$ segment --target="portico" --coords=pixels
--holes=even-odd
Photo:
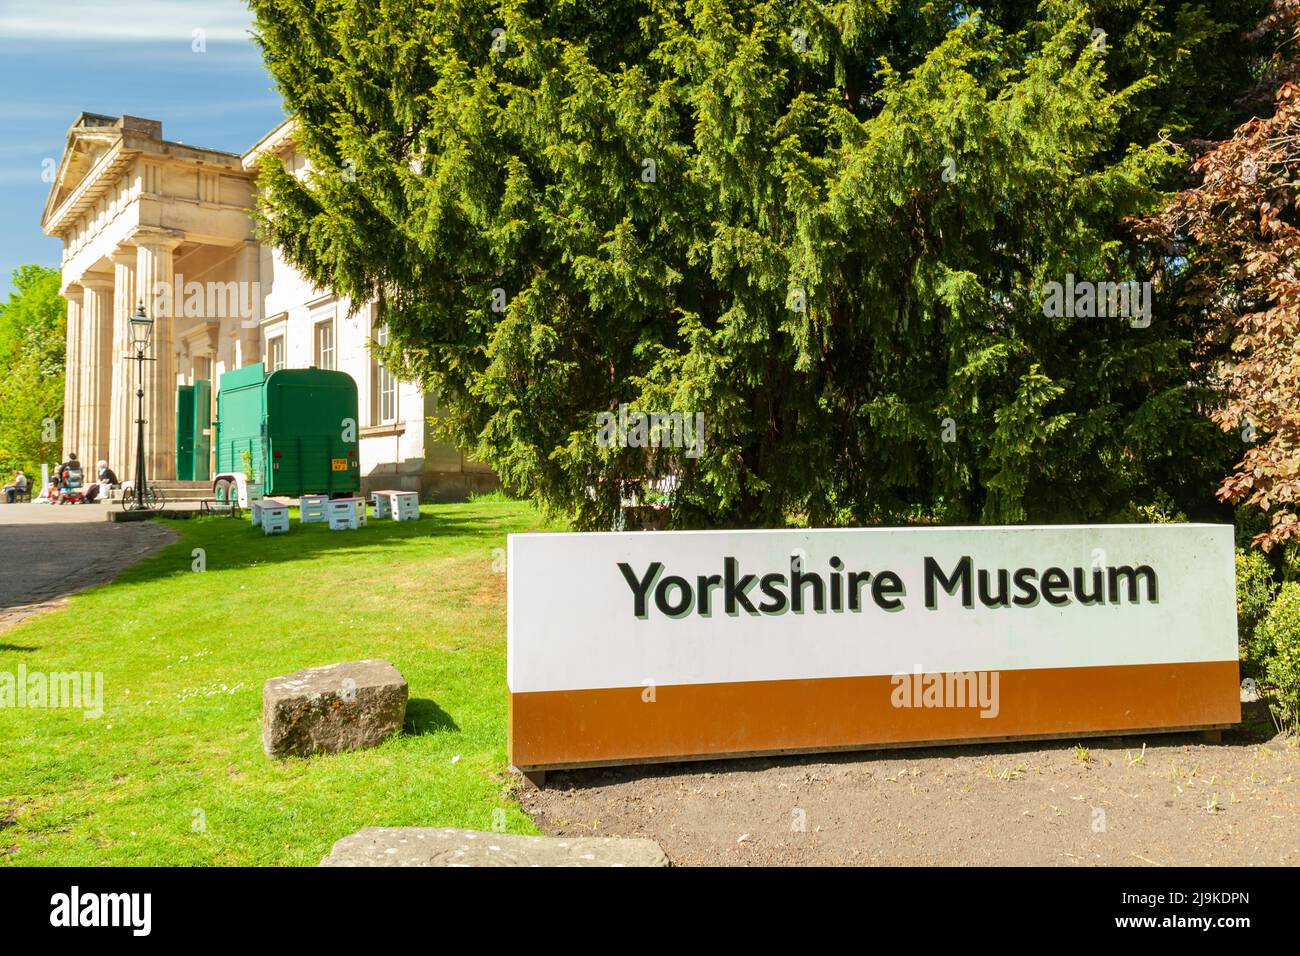
[[[222,371],[254,360],[260,305],[258,294],[259,261],[249,213],[254,197],[254,174],[242,165],[240,155],[164,141],[160,122],[128,116],[112,117],[83,113],[73,125],[43,214],[43,231],[64,241],[62,293],[69,302],[63,450],[90,464],[103,457],[121,474],[129,474],[135,453],[134,362],[129,362],[128,319],[141,301],[155,324],[145,369],[147,470],[151,478],[176,478],[176,387],[199,378],[210,381]],[[178,272],[190,280],[243,289],[245,294],[216,302],[210,315],[206,297],[196,307],[174,287]],[[231,300],[250,304],[253,315],[229,308]]]
[[[374,356],[370,346],[388,335],[376,303],[355,303],[315,284],[286,261],[280,250],[256,240],[252,213],[260,164],[272,156],[295,175],[310,176],[310,165],[295,143],[293,120],[282,123],[241,155],[164,140],[160,121],[82,113],[73,125],[42,217],[44,231],[63,240],[62,291],[68,303],[63,454],[76,453],[89,468],[101,457],[123,478],[133,475],[136,455],[136,364],[127,325],[139,302],[154,325],[145,368],[146,468],[150,480],[202,480],[208,478],[215,439],[211,418],[222,374],[260,361],[267,372],[312,366],[346,372],[356,382],[360,398],[357,423],[363,490],[415,490],[430,498],[451,498],[499,486],[491,469],[437,438],[430,423],[440,412],[437,400],[414,382],[398,381]]]

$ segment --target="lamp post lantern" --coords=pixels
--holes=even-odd
[[[153,322],[146,314],[141,302],[129,321],[131,341],[135,348],[135,355],[137,367],[137,455],[133,501],[127,510],[136,511],[148,510],[146,499],[146,487],[144,428],[145,423],[143,400],[144,396],[143,375],[145,352],[153,332]]]

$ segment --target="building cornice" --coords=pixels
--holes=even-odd
[[[241,157],[241,164],[245,170],[255,171],[262,158],[269,154],[281,154],[293,144],[297,118],[289,117],[270,131]]]
[[[129,126],[72,127],[42,218],[42,228],[47,235],[60,236],[70,229],[77,219],[118,182],[123,172],[142,156],[164,165],[204,167],[213,172],[247,178],[252,176],[243,168],[239,154],[176,143],[151,135],[162,126],[152,121],[139,121],[144,128]],[[72,189],[65,199],[56,206],[55,201],[66,184],[70,160],[77,143],[107,143],[106,150]],[[134,119],[123,116],[122,121]]]
[[[134,160],[136,153],[124,150],[122,142],[118,140],[97,161],[57,208],[52,206],[65,177],[65,168],[63,163],[50,192],[42,222],[42,229],[46,235],[57,236],[62,234],[75,216],[84,211],[103,193],[105,181],[114,181]]]

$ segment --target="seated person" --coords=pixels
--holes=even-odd
[[[51,502],[59,504],[80,502],[83,497],[80,467],[75,460],[75,455],[71,455],[69,461],[60,466],[56,482],[51,491]]]
[[[109,498],[112,490],[120,487],[120,482],[113,470],[108,467],[106,461],[100,460],[97,464],[98,495],[106,499]]]
[[[12,482],[4,487],[3,490],[7,503],[11,504],[15,502],[17,495],[26,492],[29,486],[28,479],[20,468],[15,474]]]
[[[69,454],[69,460],[60,466],[61,484],[73,490],[80,488],[83,480],[82,468],[75,454]]]

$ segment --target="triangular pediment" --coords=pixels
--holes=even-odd
[[[105,155],[121,142],[124,130],[123,118],[112,117],[90,113],[82,113],[68,131],[65,148],[54,176],[42,217],[42,224],[48,223],[51,217],[77,190]],[[136,121],[150,123],[156,121]]]

